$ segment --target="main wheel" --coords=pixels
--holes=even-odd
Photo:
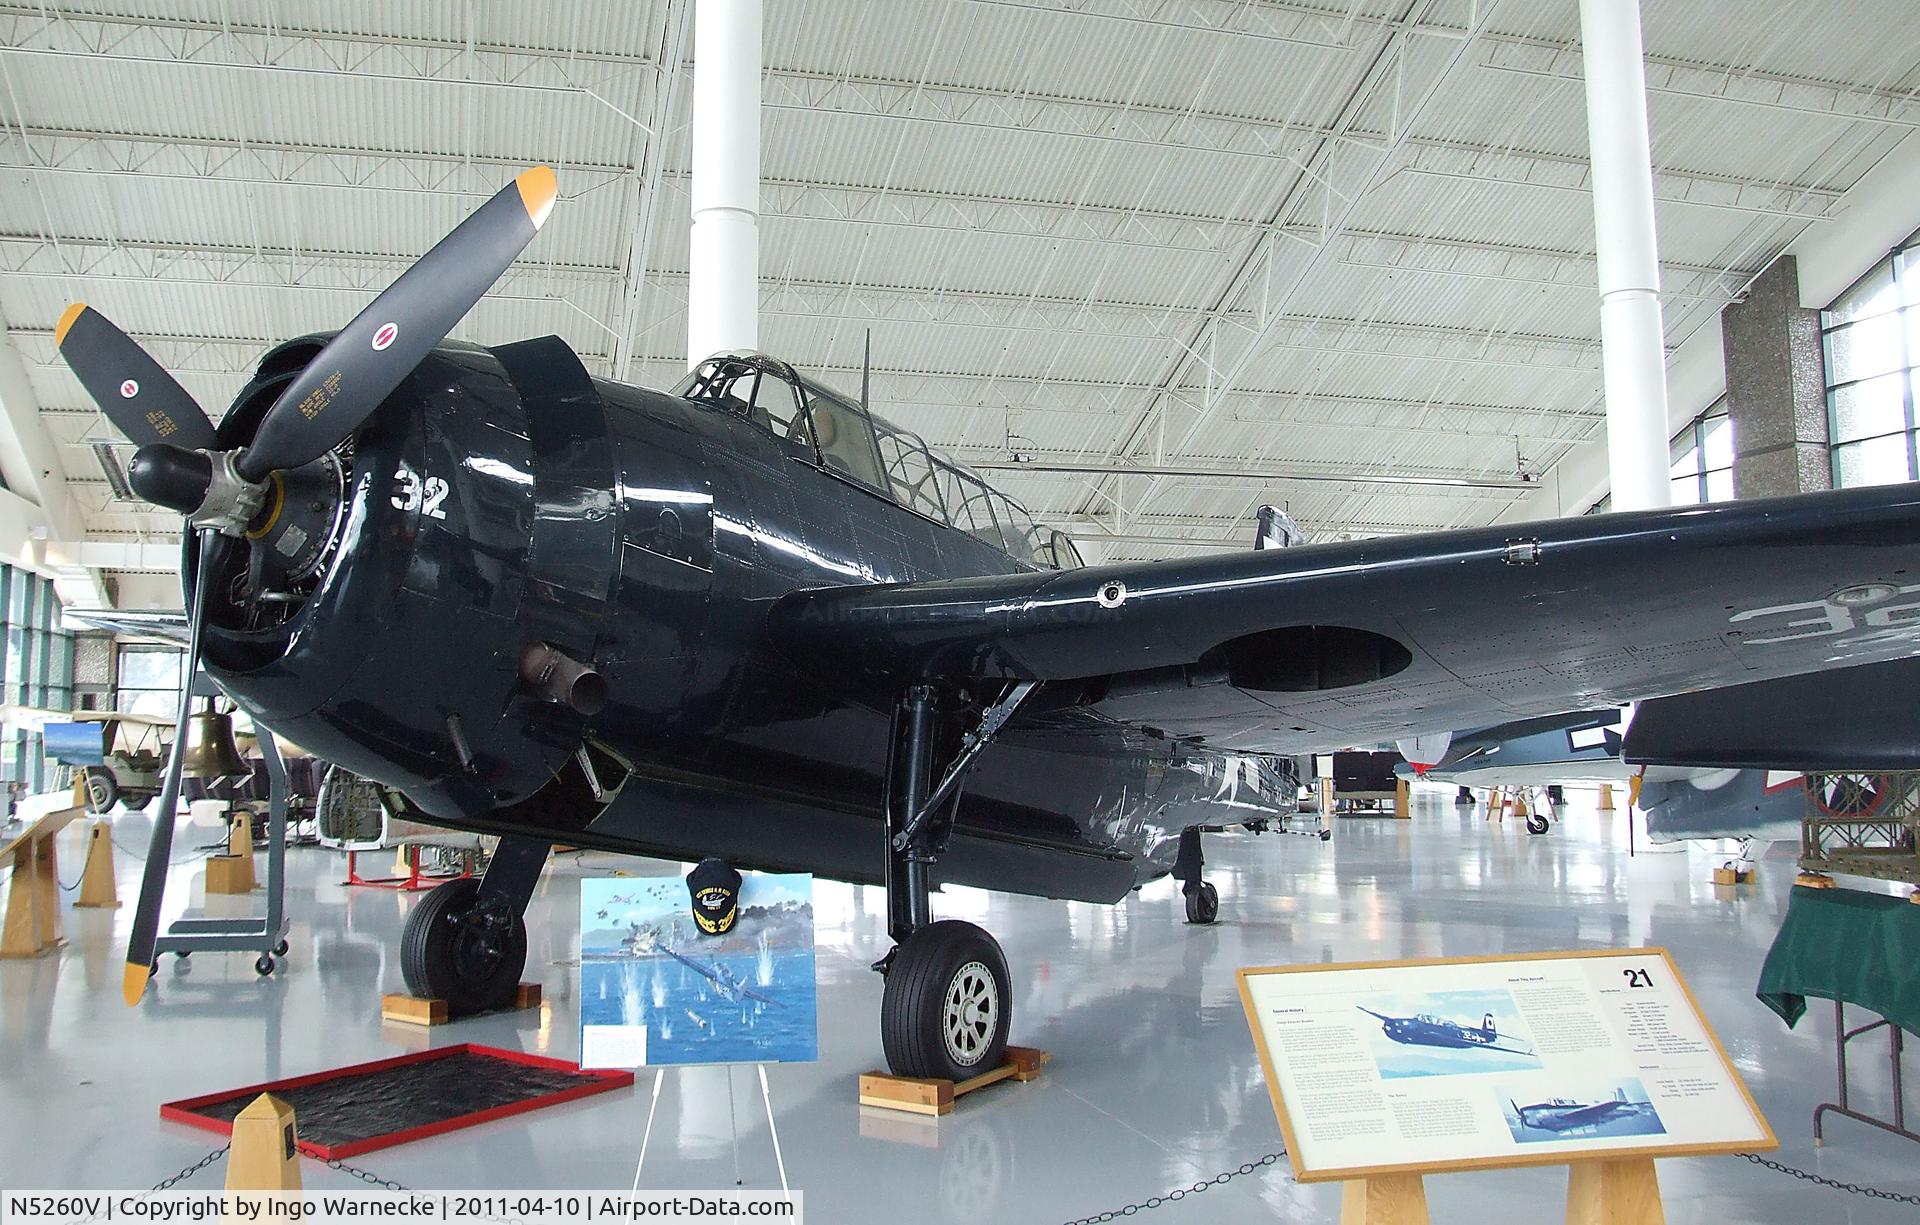
[[[1004,954],[991,935],[971,923],[949,920],[930,924],[899,945],[887,973],[881,1011],[882,1046],[890,1069],[896,1076],[963,1080],[1001,1065],[1010,1025],[1011,989]]]
[[[465,1015],[501,1008],[510,1003],[524,967],[527,948],[526,930],[521,916],[482,912],[477,905],[481,880],[469,877],[443,883],[423,897],[408,917],[402,939],[402,973],[409,991],[417,997],[446,1000],[450,1014]]]
[[[89,812],[98,815],[105,815],[113,809],[121,798],[119,787],[111,772],[101,768],[87,768],[84,779],[86,806]]]
[[[1217,888],[1209,882],[1203,881],[1185,890],[1185,904],[1187,919],[1190,924],[1211,925],[1217,920],[1219,905]]]

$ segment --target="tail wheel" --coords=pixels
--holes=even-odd
[[[120,800],[120,789],[111,772],[101,768],[87,768],[84,779],[86,806],[89,812],[99,816],[110,812]]]
[[[1546,816],[1537,811],[1528,815],[1526,819],[1526,828],[1528,833],[1534,835],[1545,834],[1549,828],[1549,822]]]
[[[890,1070],[900,1076],[961,1081],[1001,1065],[1010,1028],[1011,988],[1004,955],[993,937],[972,923],[944,921],[923,928],[898,946],[887,973],[881,1013],[882,1044]]]
[[[1185,890],[1185,906],[1188,923],[1198,925],[1211,925],[1216,921],[1219,908],[1218,891],[1211,882],[1203,881]]]
[[[480,879],[464,878],[445,883],[424,896],[409,915],[402,938],[402,972],[409,991],[418,997],[445,1000],[452,1015],[466,1015],[506,1007],[511,1001],[525,963],[527,944],[524,922],[519,914],[491,914],[479,906]]]

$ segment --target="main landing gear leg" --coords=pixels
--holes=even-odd
[[[958,793],[950,773],[937,790],[932,782],[938,712],[935,693],[930,686],[914,686],[896,710],[886,796],[887,856],[885,878],[889,932],[896,945],[876,967],[886,976],[881,1011],[881,1040],[889,1069],[897,1076],[962,1080],[1000,1065],[1010,1025],[1011,989],[1005,958],[995,938],[970,922],[931,920],[931,869],[950,834]]]
[[[510,1004],[526,961],[527,939],[523,916],[551,848],[546,841],[518,836],[502,837],[483,877],[452,880],[427,893],[409,915],[402,938],[402,971],[408,990],[418,997],[447,1000],[449,1013],[456,1016],[498,1009]]]
[[[1212,925],[1217,919],[1219,904],[1217,888],[1203,879],[1204,858],[1201,845],[1201,830],[1190,827],[1182,830],[1172,876],[1181,882],[1188,923],[1198,925]]]

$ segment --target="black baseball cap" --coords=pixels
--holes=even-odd
[[[738,903],[742,875],[722,859],[711,857],[700,862],[685,878],[690,893],[692,913],[697,927],[704,934],[724,934],[734,926],[738,916]]]

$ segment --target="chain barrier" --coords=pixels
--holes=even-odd
[[[1173,1189],[1165,1194],[1151,1197],[1144,1201],[1067,1223],[1067,1225],[1099,1225],[1180,1201],[1189,1196],[1199,1194],[1217,1186],[1221,1186],[1236,1178],[1252,1174],[1263,1168],[1273,1166],[1286,1153],[1283,1149],[1186,1187]]]
[[[340,1159],[325,1159],[324,1163],[328,1168],[345,1173],[370,1185],[390,1190],[403,1191],[413,1190],[396,1181],[382,1177],[371,1172],[350,1165]]]
[[[195,1162],[190,1164],[171,1176],[164,1179],[150,1188],[151,1192],[165,1191],[211,1165],[227,1155],[231,1147],[230,1143],[213,1150]]]
[[[1099,1225],[1139,1214],[1208,1190],[1275,1164],[1285,1153],[1284,1149],[1215,1176],[1143,1201],[1069,1222],[1066,1225]],[[1846,1193],[1895,1203],[1920,1205],[1920,1194],[1904,1194],[1832,1179],[1754,1154],[1737,1154],[1747,1162],[1811,1184]]]
[[[1920,1205],[1920,1194],[1904,1194],[1832,1179],[1754,1154],[1738,1154],[1749,1163],[1788,1175],[1798,1180],[1851,1194],[1898,1203]]]

